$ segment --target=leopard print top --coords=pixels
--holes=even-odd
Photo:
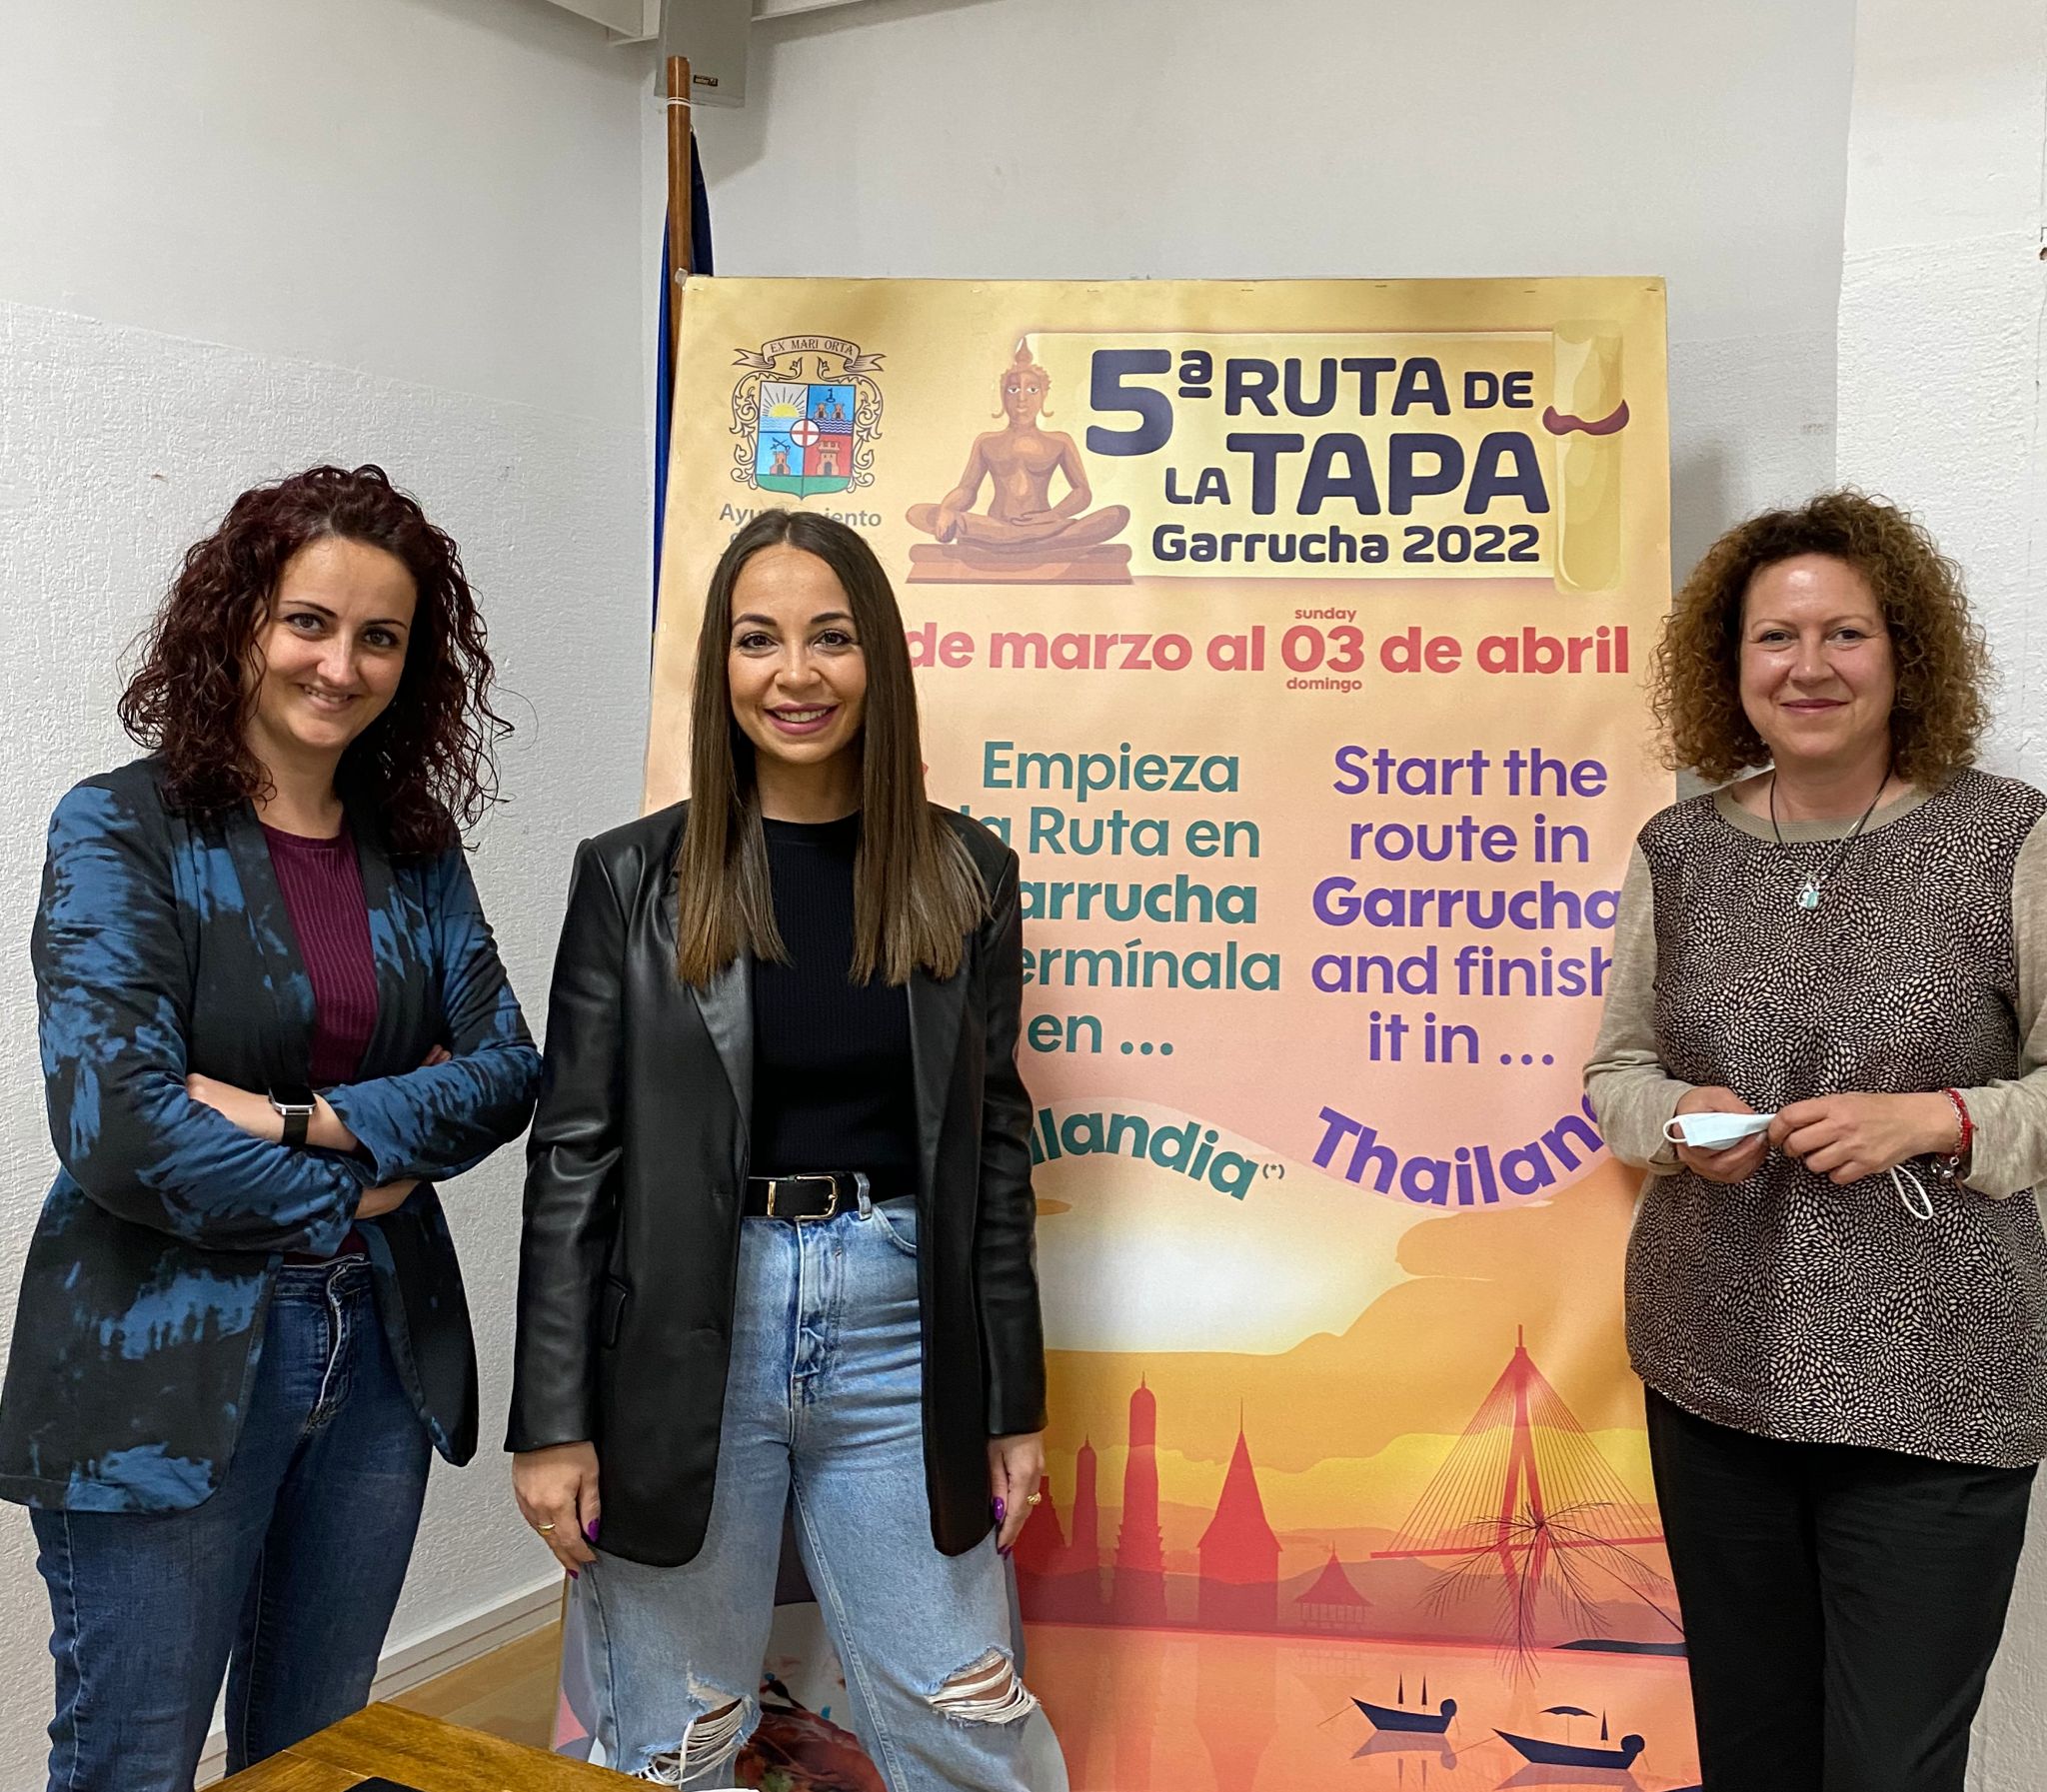
[[[2047,1243],[2030,1189],[2003,1199],[1933,1182],[1933,1219],[1907,1213],[1886,1174],[1839,1187],[1778,1151],[1742,1184],[1717,1185],[1680,1168],[1645,1187],[1628,1250],[1626,1296],[1628,1347],[1638,1374],[1673,1402],[1713,1422],[1774,1438],[1868,1446],[1977,1465],[2020,1466],[2047,1456]],[[1972,772],[1851,845],[1811,911],[1797,905],[1799,884],[1833,860],[1834,841],[1758,839],[1731,824],[1708,795],[1675,804],[1650,822],[1638,841],[1653,888],[1656,1053],[1672,1078],[1730,1087],[1761,1112],[1823,1092],[1959,1089],[2021,1074],[2012,906],[2013,866],[2047,799],[2028,786]]]

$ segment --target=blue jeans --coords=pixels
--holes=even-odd
[[[223,1484],[199,1507],[165,1514],[31,1512],[53,1608],[56,1703],[49,1771],[49,1792],[189,1792],[225,1670],[229,1773],[274,1753],[363,1706],[406,1571],[424,1495],[431,1446],[382,1335],[367,1258],[348,1255],[331,1264],[283,1266],[275,1280],[244,1424]]]
[[[733,1341],[712,1512],[704,1549],[683,1567],[654,1567],[605,1554],[576,1581],[600,1742],[618,1771],[685,1788],[730,1785],[730,1763],[759,1718],[757,1691],[769,1637],[785,1508],[793,1505],[798,1545],[846,1674],[852,1725],[892,1792],[1066,1792],[1065,1767],[1047,1718],[1013,1669],[1015,1632],[1004,1570],[992,1535],[963,1556],[945,1557],[933,1542],[924,1465],[920,1315],[915,1203],[906,1198],[803,1224],[755,1218],[743,1222]]]

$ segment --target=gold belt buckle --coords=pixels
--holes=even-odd
[[[830,1185],[830,1198],[827,1208],[819,1214],[799,1213],[788,1215],[793,1223],[803,1223],[820,1219],[828,1219],[836,1215],[839,1193],[838,1178],[819,1173],[770,1178],[766,1211],[766,1216],[778,1217],[776,1204],[781,1183],[786,1180],[792,1183],[803,1183],[816,1180],[827,1180]]]

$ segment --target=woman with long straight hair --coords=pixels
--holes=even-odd
[[[692,800],[584,843],[576,863],[551,999],[547,1085],[531,1144],[510,1444],[521,1511],[579,1582],[603,1747],[621,1771],[680,1787],[718,1784],[755,1724],[786,1509],[845,1667],[854,1727],[893,1792],[1059,1792],[1066,1774],[1046,1719],[1018,1673],[1004,1564],[1041,1475],[1044,1375],[1033,1244],[1027,1097],[1014,1061],[1022,1013],[1018,858],[980,825],[926,802],[913,677],[897,603],[871,547],[850,528],[810,514],[774,511],[741,529],[713,574],[700,635],[693,697]]]
[[[273,1754],[363,1705],[407,1568],[433,1452],[464,1463],[476,1448],[477,1370],[457,1259],[434,1187],[520,1134],[541,1070],[477,898],[460,837],[494,800],[492,661],[456,546],[378,467],[322,467],[246,492],[185,558],[121,704],[121,720],[150,756],[77,785],[56,806],[32,943],[50,1130],[61,1165],[28,1248],[0,1412],[0,1497],[29,1505],[54,1615],[51,1792],[189,1792],[225,1672],[228,1770]]]

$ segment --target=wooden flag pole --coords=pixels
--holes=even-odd
[[[692,213],[691,76],[689,59],[673,55],[666,62],[668,145],[668,235],[672,285],[669,295],[669,352],[672,375],[675,370],[685,281],[691,271]]]

